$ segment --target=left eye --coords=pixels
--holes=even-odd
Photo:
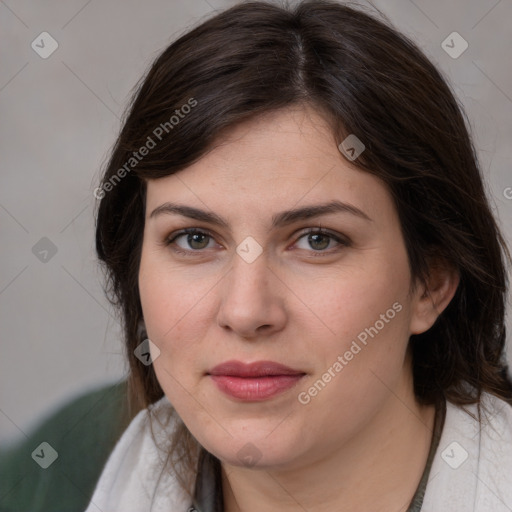
[[[331,233],[320,230],[310,230],[299,237],[298,241],[306,237],[307,237],[307,242],[312,249],[316,252],[322,252],[329,247],[331,241],[335,241],[339,245],[347,247],[348,243],[339,237]]]

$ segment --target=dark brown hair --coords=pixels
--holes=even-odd
[[[138,273],[144,225],[146,179],[156,179],[176,173],[197,161],[214,146],[223,130],[262,113],[300,104],[312,105],[329,123],[336,146],[352,133],[365,143],[366,149],[352,164],[380,178],[389,188],[397,208],[413,277],[425,281],[430,263],[440,258],[457,268],[461,279],[455,296],[430,330],[410,337],[415,391],[419,403],[434,404],[446,399],[458,405],[478,403],[484,391],[511,402],[512,384],[504,360],[506,291],[508,285],[505,262],[511,258],[489,206],[464,111],[442,75],[413,42],[395,30],[388,21],[381,21],[357,8],[327,0],[312,0],[295,4],[293,8],[262,2],[244,2],[220,13],[178,38],[156,59],[135,92],[103,177],[97,218],[96,249],[107,271],[109,297],[120,307],[124,323],[125,342],[130,368],[130,402],[136,411],[164,396],[152,367],[143,365],[133,354],[145,336],[138,287]],[[155,144],[145,157],[126,166],[135,151],[148,143],[148,136]],[[169,119],[179,109],[179,121]],[[194,101],[194,108],[180,110]],[[186,431],[180,433],[184,447]]]

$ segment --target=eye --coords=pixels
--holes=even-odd
[[[199,252],[203,249],[208,248],[208,242],[213,241],[212,235],[205,231],[200,230],[196,228],[187,228],[176,233],[165,241],[165,245],[174,245],[185,250],[180,250],[176,248],[173,248],[177,253],[189,255],[190,253]],[[180,245],[175,242],[183,237],[185,246]]]
[[[335,241],[338,246],[346,247],[350,245],[349,241],[338,235],[332,233],[321,228],[314,228],[307,231],[297,240],[299,241],[306,238],[306,242],[310,247],[302,247],[301,249],[309,250],[313,249],[314,252],[320,253],[319,256],[323,253],[329,254],[336,251],[336,245],[334,250],[326,251],[325,249],[329,248],[333,249],[331,242]]]

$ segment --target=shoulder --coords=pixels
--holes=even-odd
[[[175,507],[187,507],[189,499],[184,493],[172,472],[164,470],[168,460],[168,449],[179,420],[166,395],[146,409],[140,411],[133,419],[117,443],[106,464],[94,491],[89,507],[86,512],[101,510],[112,512],[117,511],[127,512],[145,510],[163,510]]]
[[[482,396],[480,410],[477,404],[472,404],[468,406],[461,406],[448,402],[447,405],[447,413],[445,426],[447,431],[458,433],[463,437],[468,437],[475,441],[477,436],[480,442],[485,442],[490,445],[494,441],[498,441],[502,442],[506,440],[512,441],[512,406],[503,400],[495,396],[485,392]]]
[[[448,508],[454,512],[462,511],[483,512],[491,510],[495,512],[512,511],[512,407],[505,401],[486,393],[482,397],[480,412],[477,404],[463,407],[448,402],[445,423],[429,477],[422,512],[432,512]]]
[[[490,394],[485,394],[483,403],[484,407],[483,414],[481,421],[481,430],[483,439],[486,441],[489,447],[496,446],[496,443],[503,445],[501,452],[505,455],[511,455],[512,451],[512,405]]]

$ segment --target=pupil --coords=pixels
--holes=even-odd
[[[324,242],[327,241],[327,243],[324,243],[322,247],[315,247],[318,249],[323,249],[327,247],[328,246],[328,237],[324,236],[326,235],[318,234],[312,234],[314,235],[310,235],[310,241],[314,242],[313,243],[313,244],[317,243],[317,238],[318,236],[321,240],[323,237],[324,241]],[[315,238],[315,240],[312,240],[312,238]]]
[[[201,237],[206,238],[204,237],[208,236],[203,234],[197,233],[193,234],[190,234],[189,236],[189,240],[188,240],[192,247],[197,248],[203,248],[201,247],[195,247],[193,244],[193,243],[198,242],[194,237]],[[199,245],[201,242],[199,241]]]

